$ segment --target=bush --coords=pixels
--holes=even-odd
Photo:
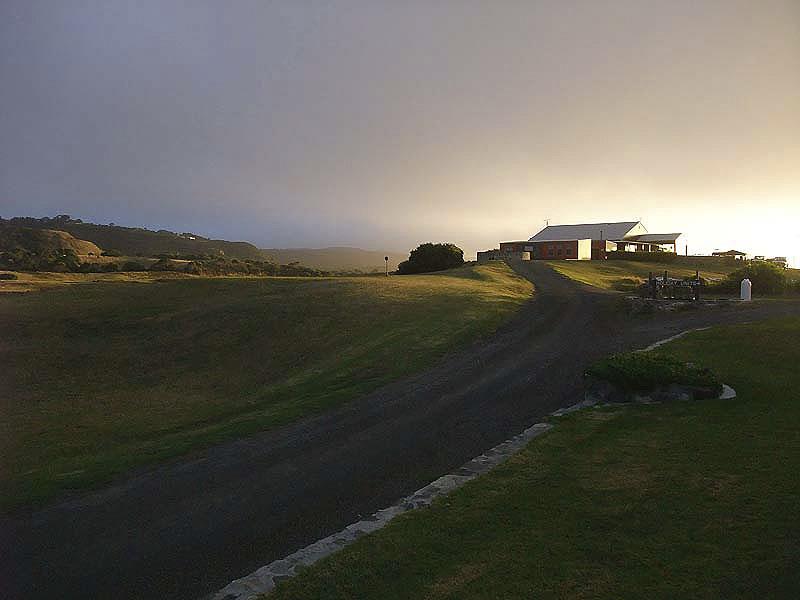
[[[110,249],[111,250],[106,250],[101,252],[101,256],[108,257],[121,257],[122,253],[118,250]]]
[[[771,263],[756,261],[750,261],[745,266],[730,273],[726,280],[716,285],[716,289],[733,292],[739,292],[741,281],[746,278],[751,279],[753,294],[781,294],[787,289],[787,277],[784,269]]]
[[[144,264],[136,261],[126,261],[119,266],[119,271],[145,271],[147,270]]]
[[[452,243],[425,243],[412,250],[408,260],[398,264],[398,274],[404,274],[425,273],[439,271],[461,266],[464,264],[463,251]]]
[[[172,271],[177,270],[176,264],[167,258],[161,258],[149,267],[151,271]]]
[[[16,274],[12,273],[0,273],[0,280],[17,280],[18,276]]]
[[[651,391],[657,387],[678,384],[701,387],[710,387],[721,392],[721,383],[711,371],[689,363],[685,363],[669,356],[648,352],[630,352],[612,356],[597,363],[587,370],[586,375],[593,376],[616,385],[626,391],[643,392]]]

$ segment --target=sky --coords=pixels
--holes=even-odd
[[[451,241],[461,246],[468,257],[503,240],[527,239],[546,224],[641,220],[651,232],[682,232],[690,253],[733,248],[764,255],[785,255],[800,264],[800,2],[772,0],[520,0],[206,1],[134,0],[3,0],[0,4],[0,216],[69,214],[88,221],[194,232],[213,237],[249,240],[262,247],[321,247],[335,245],[405,251],[423,241]]]

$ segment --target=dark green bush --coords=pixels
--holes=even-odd
[[[12,273],[0,273],[0,280],[17,280],[18,276],[16,274]]]
[[[785,269],[771,263],[759,261],[749,261],[745,266],[730,273],[725,280],[712,286],[717,290],[736,293],[740,290],[741,281],[746,278],[751,279],[753,295],[762,294],[781,294],[787,289],[787,279]]]
[[[412,250],[408,260],[401,262],[398,266],[398,274],[404,274],[425,273],[439,271],[461,266],[464,264],[463,251],[455,245],[450,243],[425,243]]]
[[[171,271],[178,270],[177,264],[167,258],[161,258],[149,267],[151,271]]]
[[[615,355],[600,361],[588,369],[586,374],[612,383],[626,391],[637,392],[644,392],[652,390],[657,387],[678,384],[701,387],[712,387],[721,392],[721,383],[710,370],[689,363],[685,363],[669,356],[651,352],[631,352]]]
[[[147,269],[144,264],[137,261],[127,261],[118,266],[120,271],[146,271]]]

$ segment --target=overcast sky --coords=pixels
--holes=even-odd
[[[800,2],[795,0],[443,1],[158,1],[1,0],[0,5],[0,216],[70,214],[85,220],[161,228],[252,241],[262,247],[349,245],[404,251],[422,241],[454,241],[470,254],[504,240],[527,238],[545,224],[642,219],[651,232],[684,231],[691,252],[733,247],[757,253],[800,256]]]

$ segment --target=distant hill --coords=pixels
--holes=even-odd
[[[330,247],[317,249],[311,248],[263,249],[262,252],[276,263],[283,264],[298,262],[303,265],[317,269],[328,271],[352,271],[359,270],[364,272],[381,271],[385,268],[384,256],[389,256],[389,270],[395,270],[398,263],[407,259],[407,255],[391,252],[377,251],[348,247]]]
[[[99,256],[101,252],[100,248],[91,242],[76,238],[66,231],[10,226],[0,224],[0,252],[12,252],[18,250],[23,250],[35,254],[43,254],[55,251],[72,250],[75,254],[85,256],[91,254]]]
[[[268,249],[260,249],[248,242],[209,239],[193,233],[177,233],[164,230],[154,231],[142,228],[125,227],[113,224],[103,225],[84,222],[66,215],[60,215],[55,217],[16,217],[5,220],[0,217],[0,227],[51,232],[42,236],[49,236],[50,244],[56,244],[54,236],[62,235],[60,244],[71,244],[77,255],[85,255],[91,252],[98,254],[103,251],[126,256],[154,257],[160,255],[185,256],[223,256],[229,259],[269,260],[275,263],[284,265],[296,262],[304,266],[325,271],[381,271],[385,268],[384,256],[389,256],[389,267],[392,271],[408,256],[394,252],[375,251],[349,247]]]
[[[223,255],[229,258],[263,260],[265,255],[255,246],[246,242],[234,242],[210,239],[191,233],[176,233],[164,230],[152,231],[147,229],[85,223],[78,219],[71,219],[67,214],[51,218],[18,217],[7,220],[0,220],[0,224],[39,229],[61,230],[77,238],[89,241],[107,251],[115,251],[128,256],[153,256],[161,254],[198,255]]]

